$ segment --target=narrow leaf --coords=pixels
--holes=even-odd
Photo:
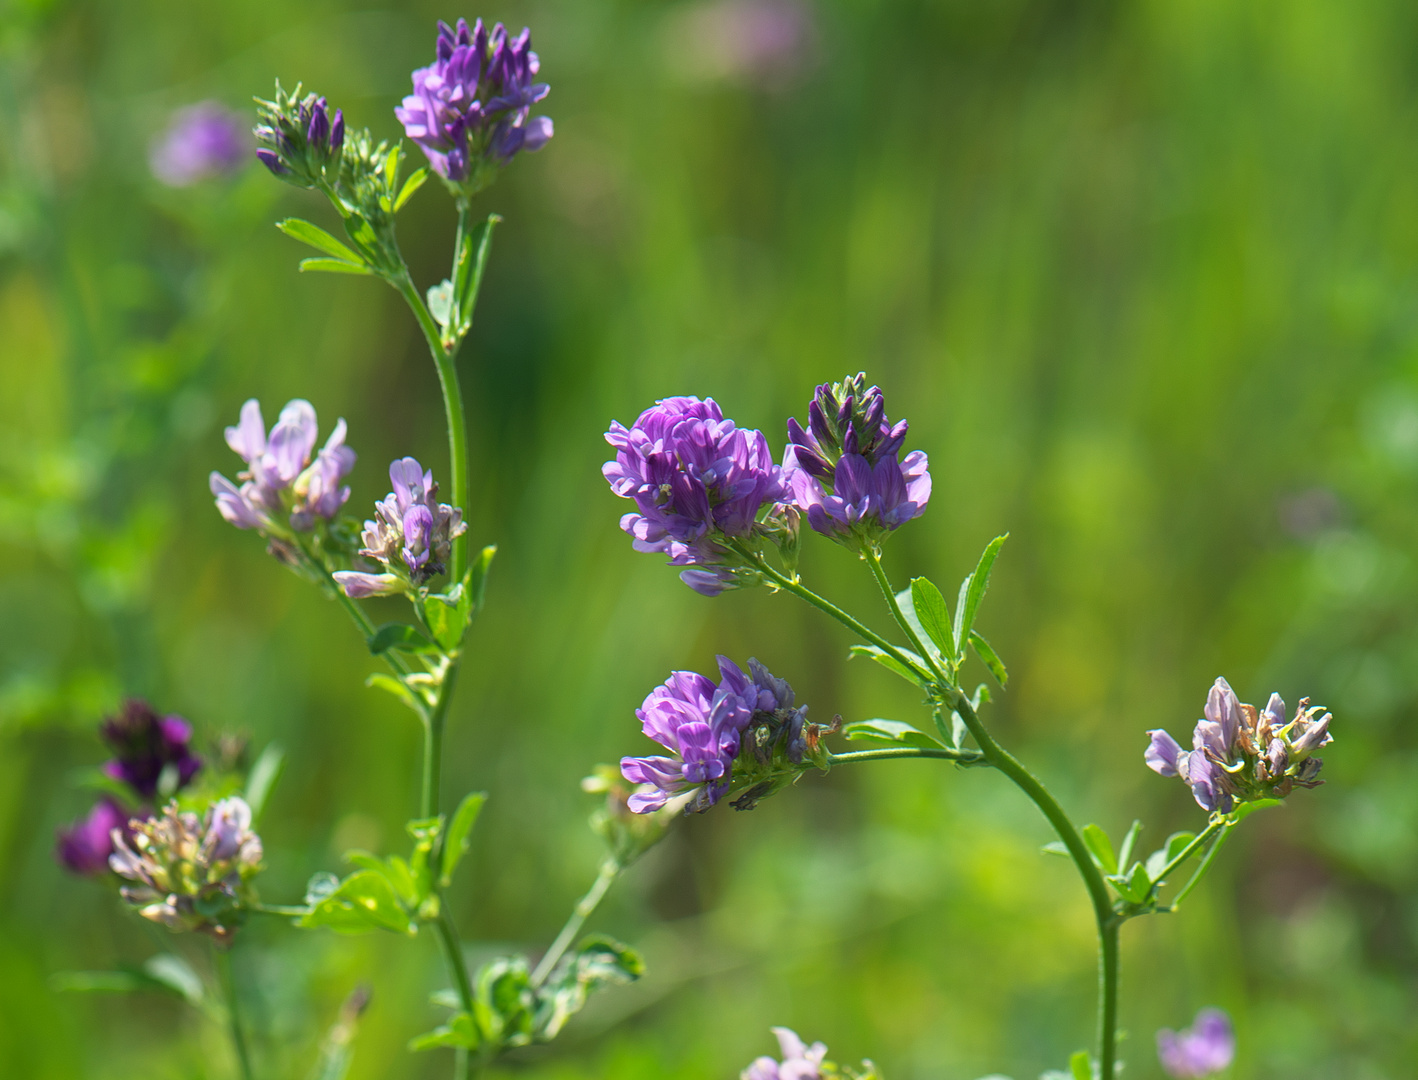
[[[1128,865],[1132,858],[1132,852],[1136,841],[1143,827],[1141,820],[1135,819],[1124,839],[1118,854],[1118,862],[1120,867]]]
[[[905,621],[921,644],[931,655],[932,659],[939,661],[944,657],[916,613],[912,591],[909,587],[897,593],[895,599]]]
[[[337,259],[357,265],[361,265],[363,261],[357,253],[332,235],[312,223],[296,218],[290,218],[277,223],[277,228],[286,234]]]
[[[393,205],[393,209],[396,214],[422,186],[429,176],[429,168],[421,167],[413,172],[404,184]]]
[[[1004,534],[991,541],[982,554],[976,569],[967,580],[969,584],[966,593],[963,620],[964,631],[968,633],[972,627],[981,601],[988,586],[990,572],[993,564],[1009,534]]]
[[[398,698],[418,715],[423,716],[423,706],[405,684],[392,676],[382,673],[375,673],[366,678],[366,686],[382,689]]]
[[[249,772],[245,788],[244,798],[251,810],[254,825],[259,821],[270,794],[283,771],[285,762],[284,752],[278,744],[270,743],[264,749]]]
[[[1080,1050],[1071,1056],[1069,1064],[1073,1080],[1094,1080],[1090,1057],[1087,1051]]]
[[[372,271],[363,265],[332,258],[306,258],[301,261],[298,268],[300,272],[327,272],[357,275],[371,275]]]
[[[488,797],[486,792],[476,792],[465,796],[454,813],[445,836],[441,858],[440,885],[445,888],[451,885],[452,876],[459,862],[469,849],[471,832]]]
[[[413,626],[400,623],[390,623],[379,628],[366,642],[372,655],[379,655],[396,648],[414,652],[438,652],[437,647]]]
[[[496,545],[488,545],[481,550],[468,569],[465,585],[471,606],[471,612],[475,613],[483,607],[487,578],[491,563],[497,551]]]
[[[902,664],[892,656],[876,646],[862,645],[852,645],[848,651],[852,657],[863,656],[873,659],[904,679],[922,688],[926,687],[926,681],[912,669]],[[906,650],[900,650],[903,655],[923,665],[921,658]]]
[[[958,660],[948,607],[938,587],[924,577],[912,579],[910,589],[915,615],[931,639],[953,666]]]
[[[1117,860],[1110,840],[1104,830],[1096,824],[1090,824],[1083,827],[1081,833],[1085,843],[1096,858],[1106,874],[1116,874],[1118,869]]]
[[[1066,845],[1061,841],[1052,841],[1042,846],[1041,851],[1048,854],[1060,856],[1067,858],[1071,857],[1070,853]]]
[[[1008,673],[1003,663],[988,642],[977,632],[972,629],[968,632],[969,641],[972,647],[1002,688],[1006,686],[1008,678]]]

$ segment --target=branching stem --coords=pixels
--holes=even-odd
[[[617,859],[608,858],[602,865],[598,876],[590,889],[576,904],[571,915],[533,972],[531,978],[531,985],[534,990],[540,988],[545,982],[581,930],[587,918],[592,914],[624,867]]]

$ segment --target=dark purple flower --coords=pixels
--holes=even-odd
[[[357,454],[345,444],[346,424],[341,418],[312,463],[319,427],[314,409],[309,402],[298,398],[286,403],[268,439],[259,403],[252,398],[242,406],[239,424],[225,429],[227,443],[249,467],[237,477],[244,482],[240,488],[215,471],[210,474],[209,485],[223,518],[239,528],[281,532],[280,517],[288,515],[289,526],[298,531],[310,531],[318,519],[333,520],[349,497],[349,488],[340,483],[355,465]]]
[[[246,159],[251,140],[241,117],[214,101],[205,101],[174,112],[167,129],[151,148],[149,163],[154,176],[163,183],[173,187],[183,187],[212,176],[237,171]]]
[[[165,770],[172,776],[173,790],[179,790],[189,783],[202,766],[201,759],[190,751],[191,725],[177,715],[159,716],[148,702],[137,699],[128,699],[119,714],[104,721],[99,732],[116,756],[102,767],[106,775],[129,785],[142,801],[150,802],[156,798]]]
[[[613,422],[605,438],[616,450],[616,459],[605,464],[602,471],[615,494],[634,500],[638,512],[622,516],[621,528],[633,537],[635,550],[670,554],[670,565],[704,568],[683,572],[682,580],[707,596],[756,579],[739,571],[743,558],[729,546],[731,541],[747,542],[764,532],[763,515],[788,496],[782,475],[761,432],[738,429],[711,398],[675,397],[661,400],[641,414],[630,429]]]
[[[85,875],[99,875],[109,870],[109,858],[114,849],[111,832],[116,829],[126,831],[129,816],[113,799],[104,799],[95,805],[84,820],[58,832],[55,857],[61,864],[74,873]]]
[[[784,458],[784,470],[794,501],[816,531],[850,547],[878,542],[887,534],[924,512],[932,490],[927,456],[919,450],[899,459],[908,425],[905,420],[892,426],[885,416],[883,396],[877,387],[866,387],[864,373],[842,383],[820,385],[809,408],[809,427],[805,431],[795,418],[788,421],[789,446]]]
[[[1321,761],[1311,756],[1314,750],[1331,742],[1329,713],[1303,699],[1293,721],[1286,723],[1286,703],[1273,693],[1263,711],[1240,701],[1224,678],[1218,678],[1209,692],[1203,718],[1195,724],[1192,751],[1186,751],[1163,729],[1150,730],[1144,762],[1162,777],[1178,776],[1189,786],[1199,806],[1210,812],[1230,813],[1236,801],[1286,796],[1294,786],[1314,787],[1323,782],[1317,779]]]
[[[287,94],[277,82],[275,99],[270,101],[258,100],[259,123],[253,131],[259,146],[255,155],[273,174],[298,186],[309,187],[332,181],[338,176],[345,131],[342,110],[337,109],[331,114],[327,100],[312,93],[301,98],[299,85],[293,93]]]
[[[496,170],[520,150],[536,151],[553,136],[553,123],[547,116],[529,119],[531,106],[547,96],[548,86],[532,81],[539,68],[538,56],[531,51],[529,28],[510,41],[503,25],[499,23],[489,33],[479,18],[472,29],[460,18],[455,29],[440,21],[435,62],[412,73],[413,91],[394,112],[410,138],[420,146],[434,171],[470,194],[489,184]]]
[[[1163,1029],[1157,1033],[1158,1056],[1164,1069],[1177,1080],[1203,1080],[1216,1074],[1230,1065],[1235,1055],[1235,1038],[1231,1023],[1225,1013],[1217,1009],[1203,1009],[1198,1014],[1192,1027],[1180,1032]]]
[[[444,569],[451,552],[451,541],[466,530],[461,509],[437,502],[438,485],[416,460],[407,456],[392,463],[389,472],[393,491],[376,506],[375,518],[364,522],[362,555],[380,562],[386,573],[338,572],[333,575],[351,598],[402,593],[412,586],[421,586]]]

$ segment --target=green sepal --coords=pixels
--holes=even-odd
[[[848,740],[873,739],[901,745],[907,745],[928,748],[940,748],[943,744],[937,739],[907,723],[893,720],[876,718],[851,723],[843,726],[842,733]]]
[[[441,852],[440,886],[446,888],[450,886],[454,872],[461,859],[469,849],[471,832],[488,797],[486,792],[475,792],[465,796],[452,816],[445,835]]]

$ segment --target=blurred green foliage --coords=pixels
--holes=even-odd
[[[781,448],[785,416],[804,413],[813,384],[865,368],[933,461],[934,503],[887,550],[891,574],[959,578],[991,535],[1013,532],[979,623],[1013,674],[987,718],[1083,820],[1120,832],[1136,814],[1153,840],[1201,822],[1196,806],[1141,765],[1146,727],[1186,731],[1219,673],[1248,700],[1311,694],[1337,715],[1325,786],[1248,821],[1183,915],[1126,927],[1123,1008],[1130,1076],[1157,1077],[1151,1033],[1216,1003],[1238,1020],[1241,1078],[1399,1080],[1418,1059],[1418,620],[1418,511],[1418,7],[1391,1],[827,0],[803,5],[811,31],[766,70],[724,4],[551,0],[466,12],[416,4],[9,0],[0,13],[0,1075],[30,1078],[229,1077],[222,1032],[170,997],[57,994],[53,973],[143,963],[162,935],[51,863],[52,830],[88,806],[71,773],[99,759],[94,723],[127,692],[189,716],[208,745],[223,732],[285,747],[288,772],[266,811],[264,897],[289,902],[348,846],[387,851],[414,808],[419,733],[393,701],[360,685],[374,664],[337,610],[220,520],[205,489],[208,470],[237,468],[220,435],[248,395],[274,410],[295,395],[350,423],[356,512],[384,494],[383,462],[406,452],[446,470],[435,377],[407,312],[374,281],[296,275],[301,250],[269,224],[294,212],[330,226],[328,209],[258,172],[168,191],[148,175],[145,150],[173,108],[210,97],[235,105],[301,79],[380,135],[397,135],[391,109],[432,50],[434,18],[468,14],[532,23],[558,135],[479,200],[505,216],[463,365],[474,452],[471,540],[501,550],[451,721],[446,791],[490,791],[455,914],[478,955],[548,942],[600,858],[577,781],[595,763],[645,749],[631,712],[668,670],[754,654],[792,681],[817,718],[915,717],[913,695],[879,668],[844,662],[847,636],[792,599],[755,591],[705,601],[630,547],[599,473],[604,426],[669,393],[707,394]],[[739,815],[724,809],[688,822],[619,885],[596,924],[644,950],[650,974],[593,1002],[557,1043],[507,1064],[505,1076],[723,1079],[771,1047],[770,1023],[826,1040],[839,1061],[871,1056],[892,1080],[1034,1074],[1063,1063],[1091,1031],[1093,948],[1086,901],[1067,864],[1038,855],[1046,826],[999,777],[922,762],[846,766]],[[445,1055],[408,1056],[405,1041],[441,1018],[426,998],[443,983],[433,942],[299,933],[272,922],[251,925],[235,960],[266,1048],[261,1075],[303,1077],[352,985],[373,983],[351,1077],[446,1076]],[[441,278],[453,227],[450,202],[430,184],[403,215],[401,236],[422,286]],[[809,541],[802,560],[809,582],[885,627],[872,582],[841,548]]]

